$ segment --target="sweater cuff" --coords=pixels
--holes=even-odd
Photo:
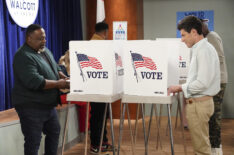
[[[182,84],[182,90],[184,94],[185,99],[186,98],[189,98],[191,96],[188,91],[188,84],[186,83],[184,84]]]
[[[45,86],[46,83],[45,78],[40,85],[39,88],[39,90],[42,90]]]

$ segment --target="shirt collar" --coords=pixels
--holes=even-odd
[[[202,39],[195,44],[193,45],[191,49],[194,50],[204,42],[207,41],[207,38],[204,38]]]

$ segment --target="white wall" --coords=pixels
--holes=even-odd
[[[164,37],[168,38],[169,37],[176,37],[176,11],[187,11],[210,10],[214,10],[214,29],[221,37],[223,39],[224,49],[226,57],[227,65],[229,76],[229,82],[226,89],[223,107],[223,117],[228,118],[234,118],[234,94],[233,96],[234,88],[234,74],[232,71],[232,67],[234,64],[234,19],[234,0],[144,0],[144,39],[154,39],[157,37],[163,38]]]

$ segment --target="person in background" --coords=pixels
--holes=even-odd
[[[36,24],[32,24],[27,28],[26,33],[26,40],[24,44],[18,49],[14,57],[13,65],[14,77],[14,85],[12,93],[12,101],[20,120],[21,128],[22,132],[24,136],[24,155],[38,155],[38,150],[40,146],[42,131],[45,135],[45,155],[57,155],[58,143],[59,142],[60,126],[57,114],[55,107],[57,106],[60,101],[60,94],[59,89],[69,88],[70,83],[66,81],[68,79],[61,71],[54,59],[52,54],[50,50],[46,48],[46,37],[45,30],[41,26]]]
[[[217,94],[220,90],[220,69],[218,56],[216,51],[214,47],[204,37],[202,33],[202,22],[197,17],[193,16],[188,16],[179,22],[177,29],[181,31],[180,32],[182,37],[181,40],[186,44],[188,48],[191,48],[191,57],[190,66],[187,79],[185,84],[179,85],[170,86],[168,89],[168,94],[183,91],[187,103],[186,108],[186,116],[188,123],[189,129],[191,136],[193,147],[196,155],[211,155],[211,150],[209,138],[209,125],[208,123],[214,111],[214,107],[213,96]]]
[[[90,128],[90,137],[91,143],[90,152],[93,154],[98,154],[99,150],[100,141],[103,122],[104,112],[106,104],[107,103],[99,103],[91,102],[91,109]],[[108,37],[108,24],[104,23],[105,22],[100,22],[95,25],[95,32],[92,37],[91,40],[106,40]],[[113,146],[108,143],[107,132],[106,128],[106,124],[105,124],[104,128],[103,143],[102,141],[101,153],[104,154],[108,154],[113,150]]]
[[[220,64],[220,73],[221,81],[220,85],[221,89],[218,94],[213,97],[214,103],[214,113],[210,119],[209,124],[209,134],[210,138],[211,148],[212,155],[221,155],[223,154],[221,146],[221,111],[223,102],[224,94],[226,86],[228,79],[226,64],[225,57],[224,53],[222,40],[220,36],[215,32],[213,31],[209,31],[207,23],[206,24],[207,20],[203,19],[201,19],[202,23],[202,30],[204,37],[206,37],[209,43],[213,45],[218,55]]]
[[[70,63],[69,54],[69,50],[67,50],[64,55],[60,57],[59,61],[59,65],[61,69],[66,76],[70,76]]]

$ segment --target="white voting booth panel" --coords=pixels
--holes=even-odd
[[[115,56],[115,62],[116,80],[114,83],[114,86],[118,94],[122,94],[123,92],[123,78],[124,74],[123,57],[123,47],[125,43],[125,41],[116,40],[114,41],[113,42],[113,49]]]
[[[174,47],[169,45],[163,42],[157,41],[153,41],[143,40],[141,41],[129,41],[125,43],[124,50],[124,94],[130,95],[147,96],[167,96],[167,89],[170,84],[178,84],[179,80],[178,79],[178,55],[174,54],[169,56],[168,54],[170,49]],[[169,72],[169,71],[175,71],[173,76]],[[172,76],[167,76],[170,74]]]
[[[170,43],[172,46],[172,44],[176,45],[179,52],[179,57],[178,55],[179,63],[179,80],[185,80],[187,79],[188,69],[189,71],[190,57],[190,48],[187,47],[186,44],[181,41],[181,38],[156,38],[157,41],[164,41]],[[173,52],[175,51],[170,51]]]
[[[70,92],[73,94],[78,94],[82,95],[86,94],[109,95],[113,95],[117,94],[121,92],[121,87],[117,89],[116,85],[121,81],[121,76],[118,75],[118,71],[122,68],[121,64],[122,64],[121,56],[119,49],[115,50],[114,45],[112,41],[70,41],[69,45],[70,55],[70,66],[71,70],[70,85]],[[117,78],[120,77],[120,80]]]

